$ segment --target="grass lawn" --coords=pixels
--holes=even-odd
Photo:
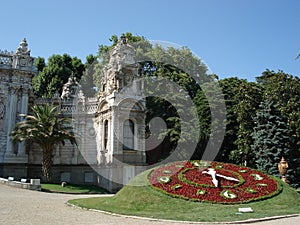
[[[171,197],[155,190],[146,184],[148,184],[147,177],[149,170],[136,177],[113,197],[94,198],[69,200],[69,203],[82,207],[90,209],[96,209],[127,215],[145,216],[151,218],[156,218],[176,220],[197,221],[204,222],[219,222],[243,220],[254,218],[260,218],[265,217],[300,213],[300,194],[285,184],[283,184],[283,191],[278,195],[270,199],[244,204],[237,204],[227,205],[207,203],[195,202]],[[254,212],[252,213],[238,213],[238,207],[251,207]],[[132,186],[134,185],[141,185],[139,186]]]
[[[80,194],[104,194],[109,193],[104,189],[96,186],[90,185],[84,185],[68,184],[64,187],[61,186],[61,184],[42,184],[42,191],[55,192],[61,193]]]

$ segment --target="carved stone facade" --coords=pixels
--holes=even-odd
[[[143,99],[143,85],[142,80],[137,79],[138,70],[138,66],[134,59],[135,50],[131,45],[127,44],[126,39],[121,36],[119,42],[111,51],[109,64],[104,69],[104,75],[102,79],[102,91],[99,97],[99,105],[96,122],[96,128],[98,136],[98,158],[99,162],[108,164],[118,160],[125,163],[146,163],[144,134],[145,132],[145,103]]]
[[[94,183],[113,191],[121,187],[116,184],[108,178],[116,176],[119,184],[125,183],[139,171],[135,166],[145,165],[146,161],[145,146],[145,103],[143,99],[143,83],[138,78],[138,66],[134,59],[135,49],[127,43],[126,39],[122,36],[119,42],[111,51],[109,64],[103,69],[102,85],[100,95],[94,98],[85,98],[80,85],[73,76],[64,86],[62,96],[57,94],[51,99],[35,99],[32,92],[31,79],[37,73],[33,66],[34,58],[30,56],[30,52],[25,38],[15,52],[0,51],[0,163],[0,176],[30,177],[35,178],[41,176],[41,164],[42,152],[36,144],[30,144],[25,147],[25,143],[13,145],[9,136],[16,123],[23,119],[17,114],[28,114],[30,105],[52,103],[58,106],[58,110],[66,117],[71,117],[74,122],[75,131],[79,134],[79,143],[78,147],[72,145],[67,142],[65,146],[57,145],[53,155],[54,171],[54,178],[56,182],[64,181],[78,183]],[[106,178],[100,177],[103,175],[102,171],[106,171]]]
[[[35,73],[35,70],[33,66],[34,58],[30,56],[30,51],[27,44],[26,39],[23,39],[15,53],[4,51],[0,51],[0,99],[1,103],[0,110],[0,163],[28,163],[28,156],[25,150],[25,143],[20,143],[15,145],[11,142],[9,134],[13,129],[16,123],[23,119],[18,114],[28,114],[28,104],[30,99],[33,95],[32,91],[31,80]]]

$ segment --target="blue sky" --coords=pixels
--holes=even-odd
[[[67,53],[80,58],[84,61],[87,54],[96,54],[99,44],[110,44],[108,39],[114,34],[119,35],[128,31],[145,37],[150,40],[159,40],[171,42],[188,47],[198,56],[204,60],[211,70],[222,78],[235,76],[252,81],[267,68],[276,71],[280,69],[294,75],[300,76],[300,59],[294,60],[300,52],[300,1],[296,0],[177,0],[116,0],[110,1],[88,0],[83,1],[59,0],[44,1],[36,0],[28,0],[24,1],[14,0],[5,1],[1,0],[0,5],[2,18],[1,23],[0,49],[14,51],[18,46],[21,40],[26,37],[33,57],[41,56],[47,59],[50,55]]]

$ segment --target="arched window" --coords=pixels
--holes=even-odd
[[[108,137],[108,120],[105,120],[104,123],[104,149],[106,150],[107,149]]]
[[[134,124],[132,120],[125,120],[123,124],[123,149],[128,150],[133,150],[134,148]]]

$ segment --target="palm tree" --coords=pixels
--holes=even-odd
[[[31,141],[38,144],[42,150],[42,172],[46,182],[52,182],[52,157],[54,146],[59,143],[65,144],[65,140],[69,140],[73,144],[77,145],[74,132],[72,131],[71,122],[69,118],[62,117],[59,113],[56,106],[47,104],[43,106],[37,105],[32,107],[33,115],[19,115],[25,117],[24,120],[16,124],[15,129],[11,133],[12,140],[14,143],[18,142],[27,141]]]

